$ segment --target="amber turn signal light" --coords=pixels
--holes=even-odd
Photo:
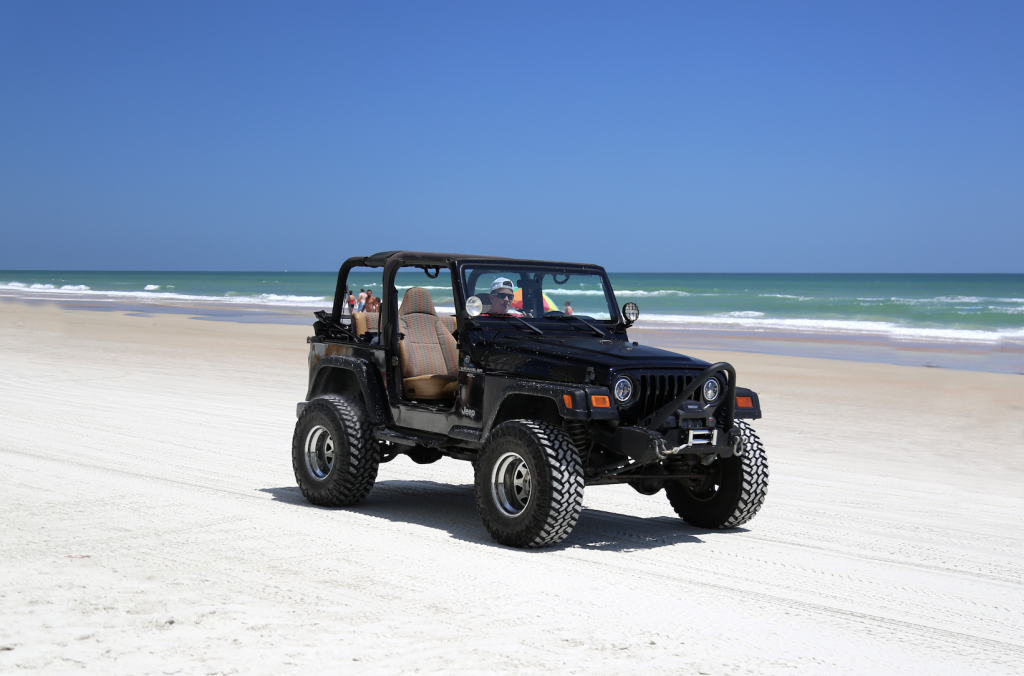
[[[610,408],[610,400],[609,396],[603,395],[592,395],[591,400],[592,407],[597,408]]]
[[[752,397],[744,396],[737,396],[736,399],[736,407],[739,408],[751,409],[753,406]]]
[[[571,395],[567,394],[563,394],[563,401],[566,408],[571,409],[573,408],[573,399]]]

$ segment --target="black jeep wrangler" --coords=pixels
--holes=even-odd
[[[649,496],[664,489],[674,510],[686,522],[702,528],[734,528],[755,516],[765,499],[769,473],[764,448],[746,420],[761,417],[757,393],[737,387],[734,367],[723,362],[713,364],[628,341],[627,330],[640,314],[634,302],[620,309],[605,271],[601,266],[463,255],[394,251],[349,259],[340,267],[332,312],[318,311],[309,356],[309,383],[306,401],[299,403],[292,453],[295,475],[303,496],[316,505],[345,506],[363,499],[373,487],[379,465],[403,453],[422,465],[447,457],[474,462],[476,505],[486,528],[499,543],[519,547],[539,547],[559,542],[571,532],[580,514],[584,486],[624,483]],[[380,313],[348,313],[346,299],[350,270],[383,267]],[[454,306],[439,314],[434,301]]]

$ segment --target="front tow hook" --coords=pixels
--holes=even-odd
[[[728,437],[729,444],[732,448],[732,455],[736,457],[742,457],[744,452],[742,434],[739,428],[735,427],[730,430]]]

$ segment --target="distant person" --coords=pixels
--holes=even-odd
[[[367,297],[365,305],[365,312],[370,313],[375,313],[379,312],[380,300],[379,298],[373,296],[371,291],[367,290]]]
[[[571,307],[571,301],[566,300],[564,306],[564,314],[569,315],[573,315],[573,311]]]
[[[366,298],[366,292],[364,289],[360,289],[360,292],[357,301],[357,311],[361,312],[365,310],[364,309]]]
[[[349,314],[353,314],[355,306],[356,299],[351,288],[348,292],[348,298]]]

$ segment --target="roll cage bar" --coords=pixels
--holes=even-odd
[[[590,272],[603,272],[602,268],[596,265],[565,262],[545,261],[532,261],[502,257],[403,251],[386,251],[363,257],[359,256],[348,258],[339,269],[332,309],[330,317],[333,324],[339,324],[343,306],[346,300],[347,280],[350,271],[355,267],[384,268],[384,281],[390,296],[395,296],[397,291],[393,286],[393,273],[400,267],[415,267],[422,268],[430,278],[430,270],[440,268],[449,269],[453,277],[459,274],[464,263],[478,264],[492,262],[498,265],[512,263],[528,266],[533,263],[547,267],[555,267],[562,266],[580,268]],[[382,329],[385,323],[391,304],[389,300],[382,308],[381,319]],[[456,298],[457,313],[464,313],[465,298]],[[461,294],[460,285],[455,285],[455,293]]]

